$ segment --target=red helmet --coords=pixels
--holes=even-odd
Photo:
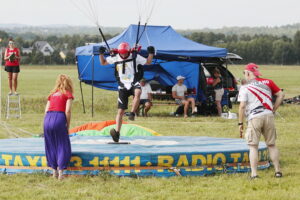
[[[130,45],[128,43],[124,42],[123,42],[119,44],[118,49],[118,53],[121,54],[125,54],[130,52]]]

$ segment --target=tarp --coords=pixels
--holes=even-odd
[[[142,31],[144,28],[144,26],[140,26],[140,33],[142,36],[139,43],[142,47],[141,54],[146,56],[146,52],[147,47],[151,45],[155,47],[157,57],[166,60],[183,59],[188,60],[192,58],[197,58],[201,57],[205,58],[218,57],[225,57],[227,54],[227,50],[224,48],[220,48],[209,46],[199,43],[195,42],[184,37],[178,33],[170,26],[146,26],[144,33],[142,35]],[[131,25],[119,35],[107,41],[111,48],[117,48],[121,42],[126,42],[133,46],[136,41],[136,37],[138,26],[136,25]],[[106,45],[103,43],[99,44],[94,44],[86,46],[76,48],[76,56],[83,55],[87,56],[95,54],[98,54],[100,45]]]
[[[200,63],[202,58],[219,58],[227,56],[227,50],[224,48],[213,47],[201,44],[188,39],[182,36],[169,26],[147,26],[143,34],[142,35],[139,43],[142,47],[140,54],[145,57],[147,56],[146,48],[150,45],[154,46],[156,50],[156,55],[152,65],[148,66],[144,66],[145,74],[145,78],[148,80],[156,80],[161,84],[165,86],[172,86],[177,82],[176,77],[179,75],[186,77],[184,84],[191,89],[195,88],[199,98],[199,84],[201,67]],[[114,74],[114,65],[100,66],[98,51],[100,46],[105,46],[104,42],[76,48],[76,55],[78,68],[79,78],[81,81],[99,88],[110,90],[117,90],[117,83]],[[137,25],[130,25],[123,33],[107,41],[111,48],[116,48],[122,42],[128,42],[131,46],[135,44],[137,29]],[[143,32],[144,26],[140,26],[140,33]]]

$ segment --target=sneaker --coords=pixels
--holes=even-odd
[[[135,113],[134,112],[130,112],[128,118],[129,120],[134,121],[135,117]]]
[[[110,130],[110,134],[114,142],[119,142],[120,135],[119,131],[118,133],[114,128]]]
[[[281,178],[283,176],[282,172],[276,172],[275,175],[276,178]]]

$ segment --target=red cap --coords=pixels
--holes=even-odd
[[[257,76],[259,76],[263,75],[259,72],[258,67],[257,65],[253,63],[250,63],[245,66],[245,70],[253,72],[254,75]]]

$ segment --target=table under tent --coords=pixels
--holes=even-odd
[[[147,50],[148,45],[154,46],[156,50],[156,54],[154,59],[152,65],[144,66],[144,77],[148,80],[155,80],[164,86],[174,86],[177,82],[176,77],[179,75],[186,77],[184,83],[188,88],[192,88],[196,90],[197,101],[202,102],[206,100],[205,92],[206,86],[206,80],[201,63],[214,61],[219,62],[225,58],[227,54],[227,49],[214,47],[201,44],[188,39],[179,34],[170,26],[140,26],[140,38],[139,43],[142,47],[139,54],[145,57],[148,55]],[[76,55],[80,85],[83,82],[92,86],[92,94],[94,87],[109,90],[117,90],[117,82],[114,75],[114,65],[101,66],[99,60],[99,46],[105,46],[105,42],[98,44],[93,44],[76,48]],[[138,25],[131,25],[117,36],[107,41],[108,45],[112,48],[117,48],[121,42],[126,42],[133,46],[135,45],[138,29]],[[92,105],[93,103],[93,93],[92,95]],[[93,104],[92,106],[92,115],[93,113]],[[84,99],[82,94],[82,100]]]

